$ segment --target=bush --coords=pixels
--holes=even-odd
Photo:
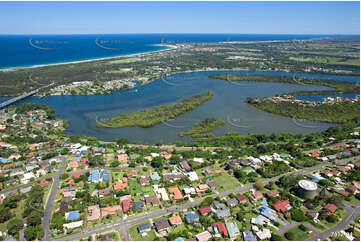
[[[285,233],[285,237],[289,240],[295,240],[295,236],[293,232],[289,231]]]
[[[291,212],[291,218],[296,221],[298,222],[302,222],[307,220],[307,217],[306,216],[301,210],[297,209],[292,209]]]
[[[299,229],[303,231],[307,231],[308,229],[305,225],[301,224],[298,226]]]
[[[282,241],[285,239],[283,237],[276,234],[272,234],[272,236],[270,240],[273,241]]]
[[[337,217],[335,215],[331,215],[326,218],[327,222],[334,223],[338,221]]]

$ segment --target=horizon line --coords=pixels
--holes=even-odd
[[[277,33],[176,33],[170,32],[172,33],[36,33],[32,34],[28,33],[5,34],[0,34],[0,36],[7,35],[120,35],[125,34],[123,35],[130,34],[139,35],[143,34],[147,34],[151,35],[152,34],[156,35],[167,34],[198,34],[200,35],[211,34],[228,35],[226,34],[233,35],[320,35],[318,36],[330,35],[334,36],[341,35],[356,36],[360,36],[360,33],[336,33],[324,34],[296,33],[281,33],[283,34]]]

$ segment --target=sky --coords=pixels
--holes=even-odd
[[[129,33],[228,33],[251,34],[360,34],[360,2],[354,2],[0,2],[0,34],[106,34]]]

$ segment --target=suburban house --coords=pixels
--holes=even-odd
[[[175,215],[171,217],[170,216],[169,221],[172,226],[177,226],[181,224],[182,222],[182,220],[180,216],[179,215]]]
[[[333,214],[337,209],[337,206],[334,204],[328,203],[330,204],[327,204],[324,208],[326,211],[328,216]]]
[[[205,206],[198,209],[198,211],[199,211],[201,215],[207,215],[211,213],[212,211],[210,206]]]
[[[199,218],[197,214],[194,212],[187,212],[185,215],[185,219],[188,224],[194,223],[198,223],[199,222]]]
[[[146,205],[150,205],[151,204],[153,206],[159,205],[160,204],[159,199],[155,196],[150,196],[143,198],[145,199]]]
[[[225,224],[230,238],[233,239],[237,237],[240,233],[239,229],[236,223],[234,222],[226,222]]]
[[[154,222],[154,226],[157,232],[162,235],[164,236],[165,235],[170,231],[170,226],[167,220],[163,219],[159,219],[161,220],[158,220]]]
[[[229,237],[226,226],[223,222],[217,222],[213,224],[213,228],[216,230],[217,230],[218,233],[224,237]]]
[[[207,231],[205,231],[196,235],[196,239],[199,241],[207,241],[211,239],[212,237],[212,235]]]
[[[169,193],[172,194],[172,195],[175,200],[183,199],[183,196],[181,192],[178,187],[172,187],[168,188]]]
[[[283,200],[273,204],[272,206],[277,212],[281,212],[285,213],[289,210],[291,206],[290,205],[290,201],[288,200]]]
[[[88,221],[94,221],[99,219],[100,217],[100,210],[99,205],[92,205],[94,206],[90,206],[86,209],[88,209],[87,220]]]
[[[101,217],[104,217],[108,215],[114,215],[118,213],[121,209],[120,205],[116,205],[109,207],[101,208]]]
[[[149,223],[145,223],[143,224],[142,224],[137,227],[138,231],[141,235],[143,237],[147,236],[147,232],[151,230],[151,225]]]

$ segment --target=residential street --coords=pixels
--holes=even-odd
[[[143,221],[147,219],[152,219],[170,214],[175,212],[193,207],[199,205],[205,198],[189,203],[174,206],[163,210],[142,215],[126,219],[122,221],[117,221],[106,225],[102,225],[89,230],[83,231],[83,232],[67,236],[58,240],[77,240],[95,233],[98,233],[113,229],[121,229],[124,231],[123,227],[125,226],[129,227],[130,226]],[[253,184],[241,187],[218,194],[213,195],[213,197],[224,197],[232,193],[242,193],[250,190],[253,188]],[[313,167],[307,168],[286,174],[296,174],[300,175],[319,170],[324,168],[327,166],[332,165],[332,163],[327,163]],[[340,164],[344,164],[355,159],[360,157],[358,156],[340,160],[335,163]],[[271,181],[277,181],[284,174],[279,176],[268,179],[262,180],[265,185]],[[129,232],[122,235],[129,238]],[[350,218],[348,222],[353,221]],[[338,226],[343,228],[342,225]],[[339,224],[343,223],[344,220]],[[345,209],[350,209],[349,207]]]
[[[49,240],[50,236],[49,234],[50,230],[50,223],[52,212],[52,208],[54,204],[54,200],[56,196],[57,191],[59,187],[60,181],[60,177],[64,172],[64,171],[66,164],[66,158],[65,156],[61,156],[62,162],[59,169],[53,178],[53,182],[48,200],[46,202],[43,219],[42,221],[42,225],[44,233],[42,241],[43,240]]]

